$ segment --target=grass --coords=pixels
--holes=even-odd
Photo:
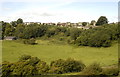
[[[88,47],[84,46],[78,47],[73,46],[65,44],[66,45],[58,44],[51,44],[49,41],[37,40],[38,44],[36,45],[27,45],[14,41],[8,41],[4,40],[2,43],[2,55],[3,61],[8,61],[13,62],[18,61],[18,59],[21,55],[26,54],[33,56],[35,56],[48,63],[49,63],[54,60],[60,59],[61,57],[61,59],[74,58],[75,60],[79,60],[86,64],[87,65],[92,64],[94,62],[100,63],[102,67],[103,66],[106,66],[116,64],[118,63],[118,46],[119,45],[115,44],[113,46],[106,48],[100,47],[102,48]]]

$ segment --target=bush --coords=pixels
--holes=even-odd
[[[82,62],[77,61],[73,59],[69,59],[65,60],[59,59],[60,60],[53,61],[51,62],[50,67],[50,71],[51,73],[55,73],[59,74],[71,72],[78,72],[83,70],[85,66]]]
[[[11,75],[11,68],[10,68],[12,64],[8,62],[3,62],[2,65],[2,76],[7,76]]]
[[[31,59],[29,59],[29,61],[27,63],[33,66],[37,64],[40,60],[39,58],[35,57],[31,57]]]
[[[64,64],[64,71],[67,72],[79,72],[83,70],[85,66],[82,62],[74,60],[74,59],[69,58],[69,59],[66,60]]]
[[[20,61],[31,59],[31,56],[29,55],[23,55],[19,58],[19,62]]]
[[[109,35],[109,31],[108,31],[103,28],[93,28],[95,29],[90,29],[83,32],[82,33],[78,38],[77,36],[77,40],[76,38],[75,42],[78,46],[82,45],[85,46],[98,47],[107,47],[111,46],[111,39],[110,41],[111,36]]]
[[[102,71],[102,69],[99,64],[95,63],[94,63],[90,65],[84,69],[82,73],[86,75],[100,75]]]
[[[70,31],[70,36],[72,40],[76,40],[77,38],[77,36],[78,38],[81,32],[81,29],[76,28],[72,28]]]
[[[51,37],[51,36],[55,35],[55,30],[54,29],[52,30],[47,30],[46,35],[47,37]]]
[[[37,74],[42,75],[40,74],[44,75],[42,74],[47,74],[49,71],[49,67],[46,62],[42,61],[39,61],[36,65],[35,67],[37,71]]]
[[[24,55],[20,57],[20,61],[12,63],[7,62],[3,62],[2,65],[2,73],[4,77],[7,77],[11,75],[17,75],[21,76],[26,75],[39,75],[37,74],[41,75],[42,73],[42,75],[48,73],[49,67],[46,63],[47,62],[42,61],[38,58],[36,57],[32,57],[28,55]]]

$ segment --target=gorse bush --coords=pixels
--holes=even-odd
[[[50,72],[53,73],[61,74],[62,73],[75,72],[79,72],[83,70],[85,66],[83,63],[70,58],[66,60],[64,60],[60,59],[55,61],[52,61],[50,65]]]
[[[53,60],[50,64],[50,66],[45,62],[40,60],[40,59],[36,57],[32,57],[28,55],[22,55],[19,60],[18,62],[11,63],[7,62],[3,62],[2,64],[3,76],[12,75],[21,75],[19,76],[28,75],[39,75],[54,74],[59,74],[71,72],[78,72],[83,70],[85,66],[82,62],[74,60],[75,59],[69,59],[65,60],[61,59],[54,61]]]
[[[98,63],[94,63],[90,65],[83,70],[83,74],[88,75],[100,75],[102,73],[102,69],[100,65]]]
[[[33,57],[29,55],[22,55],[19,60],[20,61],[12,63],[8,62],[3,62],[2,65],[2,76],[5,77],[13,75],[13,76],[15,75],[19,76],[17,75],[21,76],[25,75],[29,76],[32,75],[30,76],[37,75],[51,75],[68,73],[75,72],[81,72],[81,75],[86,75],[90,76],[97,75],[97,76],[99,75],[103,75],[103,77],[106,75],[117,76],[119,73],[118,68],[114,67],[105,68],[103,69],[99,64],[95,63],[92,64],[87,67],[80,61],[77,61],[73,59],[69,58],[65,60],[61,59],[56,60],[51,62],[49,66],[46,62],[45,62],[36,57]]]
[[[22,76],[25,75],[41,75],[42,73],[42,75],[47,73],[49,69],[49,66],[45,63],[47,62],[42,61],[38,58],[36,57],[32,57],[28,55],[25,55],[21,56],[19,61],[14,63],[4,62],[2,64],[2,70],[3,76],[16,75]]]

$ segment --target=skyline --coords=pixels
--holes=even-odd
[[[84,1],[82,2],[78,0],[74,0],[66,1],[65,0],[59,1],[58,2],[53,0],[52,1],[48,0],[44,1],[42,0],[39,2],[40,1],[36,2],[36,1],[33,2],[29,1],[31,2],[26,1],[20,2],[2,2],[1,9],[0,20],[9,22],[17,20],[18,18],[22,18],[24,21],[25,22],[57,22],[90,22],[92,20],[97,20],[101,16],[105,16],[107,17],[109,22],[117,22],[118,20],[118,3],[113,1],[109,2],[88,2]]]

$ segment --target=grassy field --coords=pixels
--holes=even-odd
[[[86,64],[87,65],[91,64],[92,63],[97,62],[101,64],[102,66],[106,66],[116,64],[118,63],[118,46],[119,45],[115,44],[113,46],[106,48],[99,48],[80,46],[82,47],[77,47],[69,45],[65,44],[67,45],[52,44],[48,43],[50,42],[48,41],[37,40],[38,44],[36,45],[27,45],[14,41],[3,41],[2,44],[2,55],[3,61],[8,61],[13,62],[17,61],[20,56],[24,54],[28,54],[29,55],[38,57],[42,60],[47,62],[48,63],[49,63],[54,60],[60,59],[60,58],[64,59],[69,58],[74,58],[75,60],[79,60]]]

